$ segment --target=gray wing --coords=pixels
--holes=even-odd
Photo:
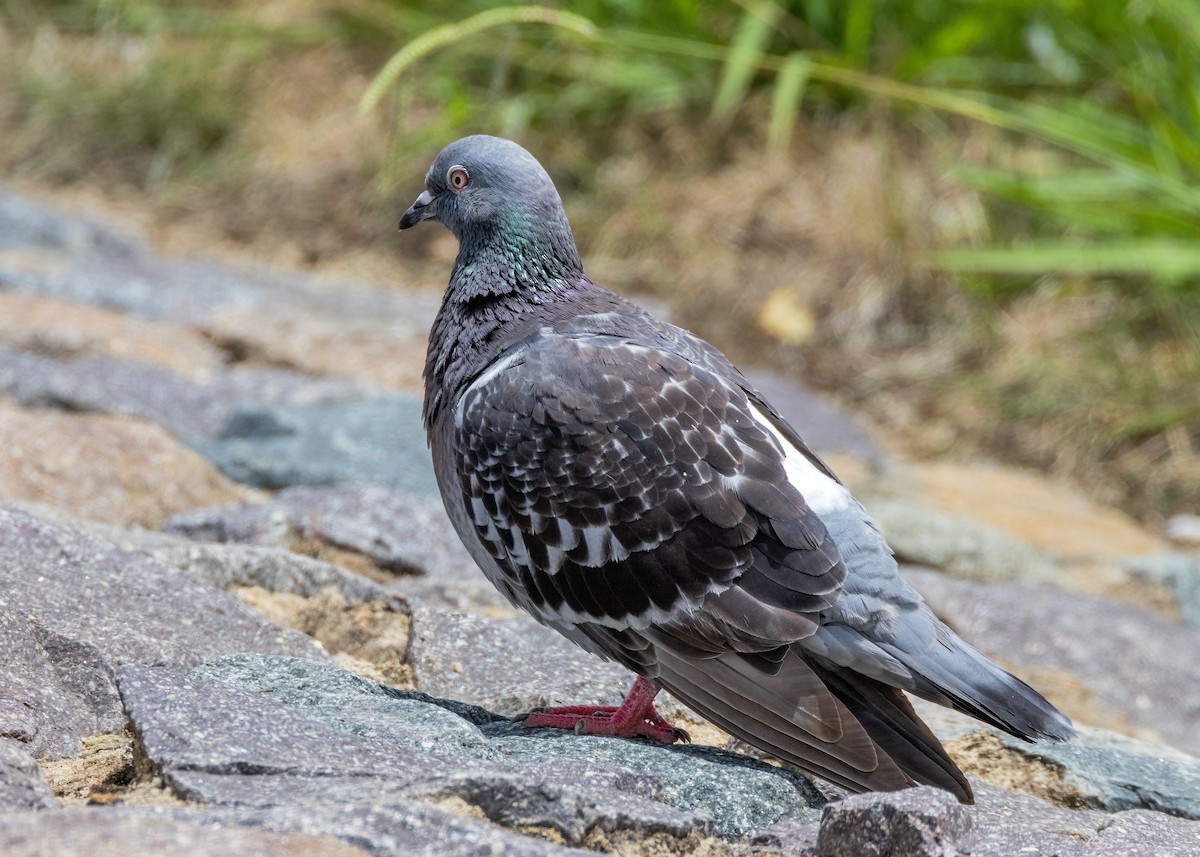
[[[761,651],[814,632],[820,612],[836,600],[846,569],[822,522],[787,479],[778,444],[755,419],[743,390],[713,372],[668,352],[606,336],[548,334],[504,358],[467,390],[455,415],[460,485],[477,536],[501,569],[500,589],[548,624],[589,623],[617,629],[679,624],[703,606],[730,627],[689,640],[697,647]]]

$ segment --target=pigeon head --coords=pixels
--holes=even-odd
[[[459,266],[482,261],[505,262],[524,271],[557,277],[583,272],[562,203],[554,184],[537,160],[518,144],[503,138],[478,135],[463,138],[443,148],[426,175],[424,190],[404,213],[398,227],[403,230],[426,220],[438,220],[454,234],[460,242]]]

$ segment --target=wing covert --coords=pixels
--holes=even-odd
[[[771,648],[785,641],[768,637],[757,642],[756,609],[765,618],[795,613],[790,622],[765,622],[798,638],[814,631],[816,614],[835,599],[846,569],[822,522],[788,481],[779,445],[756,419],[745,391],[716,373],[666,351],[604,335],[561,335],[545,332],[498,362],[465,392],[455,417],[460,485],[478,537],[505,576],[502,587],[544,622],[643,628],[653,623],[674,627],[682,637],[701,635],[717,647],[727,624],[738,648]]]

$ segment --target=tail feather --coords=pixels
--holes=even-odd
[[[775,675],[763,673],[734,653],[703,660],[683,658],[660,649],[658,681],[693,708],[734,735],[763,750],[853,791],[896,790],[922,782],[944,788],[966,802],[973,800],[969,784],[900,692],[844,671],[819,670],[793,650]]]
[[[1075,731],[1070,721],[1037,691],[1021,680],[992,662],[985,656],[956,636],[952,636],[948,646],[938,646],[936,652],[916,655],[888,645],[882,647],[912,670],[915,683],[912,691],[923,698],[948,706],[1026,740],[1048,739],[1064,741],[1074,737]]]
[[[939,740],[919,717],[902,691],[849,671],[814,666],[817,673],[830,689],[853,713],[874,741],[907,773],[918,782],[939,787],[951,792],[963,803],[974,803],[973,791],[967,779],[946,752]]]

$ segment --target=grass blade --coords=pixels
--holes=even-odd
[[[1165,239],[1145,239],[1103,244],[1031,243],[1005,248],[972,248],[943,250],[920,254],[915,259],[923,267],[959,273],[985,273],[1019,275],[1037,275],[1052,271],[1086,274],[1121,274],[1146,275],[1169,281],[1176,281],[1191,277],[1200,277],[1200,242],[1177,241]]]
[[[404,71],[426,55],[452,44],[463,41],[482,31],[499,26],[518,24],[542,24],[574,32],[589,39],[597,38],[599,29],[588,19],[576,14],[539,6],[509,6],[489,10],[459,21],[434,28],[415,38],[394,55],[370,83],[359,101],[359,112],[366,112],[374,108]]]
[[[755,74],[763,67],[762,60],[782,10],[774,3],[763,2],[749,9],[739,20],[736,34],[728,49],[727,56],[711,109],[711,119],[722,125],[728,125],[742,102]]]
[[[809,76],[810,61],[805,53],[792,53],[786,60],[778,75],[772,94],[771,110],[768,131],[768,149],[775,152],[785,151],[789,145]]]
[[[849,62],[856,67],[869,68],[875,0],[851,0],[847,8],[843,44],[843,52]]]

